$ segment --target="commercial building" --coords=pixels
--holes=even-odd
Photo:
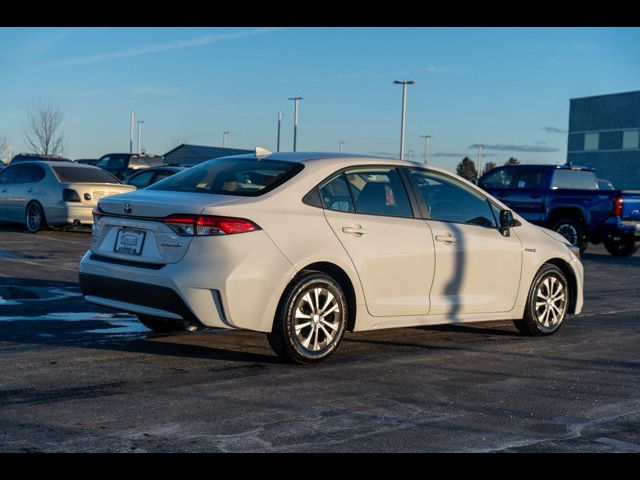
[[[628,92],[571,99],[568,138],[568,161],[575,165],[588,166],[596,169],[597,176],[611,181],[617,189],[640,189],[640,91]]]

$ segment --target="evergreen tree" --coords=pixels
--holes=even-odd
[[[483,174],[485,174],[496,167],[497,165],[493,162],[487,162],[485,165],[483,172]]]
[[[465,157],[457,166],[456,173],[460,176],[472,182],[475,182],[477,178],[477,171],[475,167],[474,163],[469,157]]]
[[[510,157],[505,163],[505,165],[515,165],[520,164],[520,162],[517,158],[513,157]]]

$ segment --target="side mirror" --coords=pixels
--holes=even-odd
[[[501,210],[499,219],[500,223],[500,231],[503,236],[510,236],[510,228],[515,226],[520,223],[514,219],[513,214],[510,210]]]

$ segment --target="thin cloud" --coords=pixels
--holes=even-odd
[[[91,55],[61,60],[48,64],[51,66],[63,66],[80,65],[113,59],[126,58],[144,55],[166,51],[205,45],[217,42],[223,40],[230,40],[248,37],[273,32],[282,28],[261,28],[252,30],[229,33],[207,34],[192,38],[165,43],[158,43],[143,45],[138,47],[125,50],[95,54]]]
[[[541,146],[539,145],[521,145],[499,144],[485,144],[482,149],[491,150],[503,151],[518,152],[543,153],[552,152],[556,152],[560,150],[558,148]],[[476,144],[470,146],[467,148],[476,148]]]
[[[556,127],[550,126],[545,126],[540,128],[548,133],[552,133],[565,134],[567,133],[567,131]]]
[[[183,90],[179,87],[175,87],[156,85],[139,85],[141,86],[136,86],[130,89],[130,93],[134,95],[166,95],[179,93]]]
[[[462,158],[467,157],[470,155],[469,154],[449,152],[438,152],[431,154],[428,156],[433,157],[456,158]],[[498,155],[496,154],[490,153],[486,153],[482,152],[482,157],[494,157]]]

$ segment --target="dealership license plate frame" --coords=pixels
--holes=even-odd
[[[113,251],[118,254],[136,256],[141,256],[146,236],[146,231],[144,230],[132,228],[119,228],[117,232]],[[134,247],[129,247],[120,243],[121,238],[125,235],[129,235],[132,234],[136,234],[136,242]]]

